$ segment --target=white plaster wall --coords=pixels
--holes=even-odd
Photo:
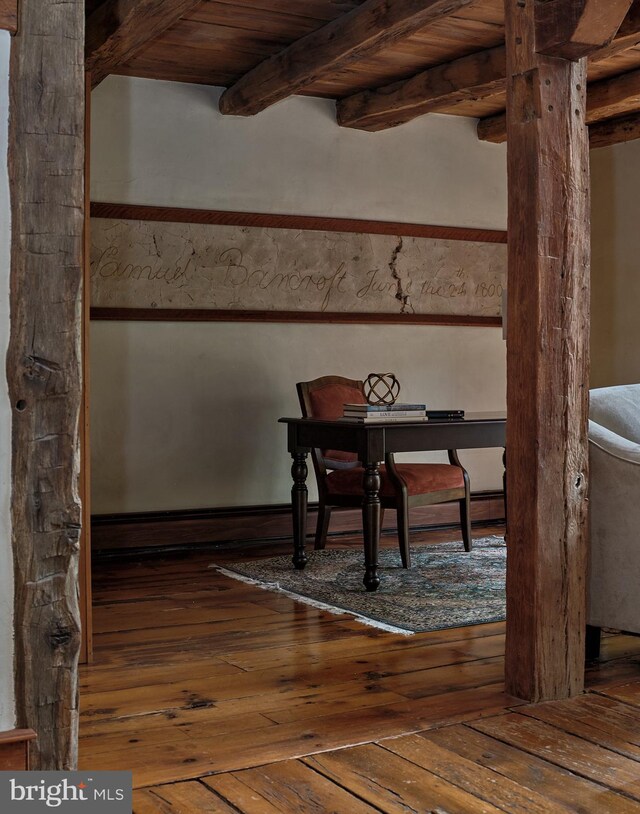
[[[92,506],[95,513],[282,502],[288,499],[290,485],[284,431],[275,421],[281,415],[298,413],[294,382],[330,373],[361,377],[373,370],[394,370],[403,383],[403,397],[426,400],[434,407],[456,406],[472,410],[505,408],[505,349],[499,329],[399,326],[121,322],[92,324]],[[221,117],[217,112],[218,88],[111,76],[92,94],[92,199],[97,201],[279,213],[351,217],[504,229],[506,222],[505,148],[477,141],[474,121],[448,116],[428,116],[393,131],[371,134],[338,128],[331,101],[299,97],[289,99],[253,118]],[[500,450],[466,452],[474,490],[501,486]]]
[[[0,358],[2,362],[0,377],[0,732],[15,727],[13,673],[13,565],[11,545],[10,501],[11,451],[11,413],[4,364],[9,338],[9,281],[10,259],[10,215],[7,164],[8,86],[9,66],[10,35],[5,31],[0,31]]]
[[[591,151],[592,180],[592,339],[591,343],[592,365],[591,385],[597,387],[640,382],[640,230],[638,226],[640,218],[640,140]]]

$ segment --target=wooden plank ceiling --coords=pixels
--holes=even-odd
[[[337,113],[339,125],[377,131],[399,125],[432,111],[480,118],[479,137],[496,142],[505,140],[504,0],[396,0],[391,4],[378,0],[129,0],[87,0],[87,65],[92,71],[94,86],[108,73],[230,87],[220,106],[223,112],[248,116],[293,93],[340,99]],[[589,56],[589,119],[594,147],[640,135],[640,0],[608,0],[630,11],[609,45]]]

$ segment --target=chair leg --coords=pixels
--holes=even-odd
[[[599,659],[600,655],[601,635],[601,628],[596,626],[586,625],[586,646],[585,661],[591,661]]]
[[[464,548],[466,552],[471,552],[473,545],[471,528],[470,507],[470,497],[468,489],[465,498],[459,501],[460,511],[460,515]]]
[[[318,509],[315,543],[314,550],[324,550],[331,516],[332,508],[321,502]]]
[[[380,534],[382,534],[384,518],[385,509],[381,506],[380,513],[380,525],[379,523]]]
[[[397,517],[398,537],[402,564],[404,568],[411,568],[411,561],[409,543],[409,525],[408,506],[406,502],[402,501],[397,508]]]

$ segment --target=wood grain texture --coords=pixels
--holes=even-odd
[[[81,385],[81,321],[80,302],[83,250],[84,77],[82,54],[85,6],[81,0],[21,0],[20,26],[11,48],[9,159],[12,218],[11,291],[11,330],[7,367],[10,398],[13,406],[12,514],[15,590],[15,679],[17,725],[38,731],[33,763],[35,769],[72,769],[77,753],[77,663],[80,646],[80,624],[77,592],[81,509],[78,494],[79,456],[78,427]]]
[[[0,29],[4,29],[9,31],[12,33],[16,33],[18,24],[18,0],[0,0]]]
[[[640,112],[630,115],[599,122],[589,127],[590,149],[596,149],[619,143],[622,143],[640,138]]]
[[[506,684],[512,694],[534,701],[572,696],[582,690],[584,675],[585,591],[587,546],[586,535],[588,463],[587,436],[589,348],[589,187],[588,136],[585,124],[586,60],[572,62],[535,54],[534,2],[507,0],[506,8],[509,91],[508,154],[509,215],[509,262],[507,360],[507,506],[508,528]]]
[[[209,0],[198,6],[126,64],[117,69],[117,73],[228,86],[266,59],[279,53],[293,42],[362,4],[356,0],[259,0],[258,4],[244,0],[225,0],[221,2]],[[303,92],[314,95],[339,97],[407,77],[431,65],[436,65],[500,43],[502,36],[502,3],[495,0],[474,0],[470,4],[380,51],[372,58],[351,63],[348,70],[321,76]]]
[[[626,113],[640,111],[640,70],[635,70],[593,83],[588,86],[586,110],[586,123],[592,125],[603,120],[619,117]],[[478,138],[494,143],[503,143],[507,138],[507,128],[506,113],[480,120],[478,127]],[[598,133],[605,134],[607,124],[605,121],[605,128],[596,129],[596,135],[592,137],[595,144],[604,137]],[[616,127],[612,122],[608,127]]]
[[[577,60],[608,44],[614,37],[631,6],[632,0],[565,0],[546,0],[536,4],[536,35],[535,48],[538,53],[570,60]]]
[[[86,69],[91,75],[92,88],[96,86],[116,67],[134,57],[147,43],[163,33],[183,16],[201,2],[201,0],[106,0],[88,17],[86,29],[85,54]]]
[[[326,323],[405,324],[486,327],[500,327],[502,323],[501,317],[425,314],[407,314],[335,312],[254,311],[204,309],[136,308],[121,308],[95,307],[91,310],[91,320],[122,321],[156,321],[227,322]]]
[[[617,63],[615,59],[625,51],[632,49],[640,42],[640,0],[634,0],[617,33],[609,45],[599,49],[589,56],[589,69],[607,64],[611,60]],[[485,140],[494,143],[503,143],[506,139],[506,116],[503,111],[492,116],[482,118],[478,125],[478,136],[481,140]],[[595,82],[588,87],[587,102],[587,121],[589,121],[590,91],[597,86]],[[614,82],[618,79],[625,82],[625,74],[620,74],[620,68],[617,68],[611,81]]]
[[[504,47],[498,46],[424,71],[403,82],[365,91],[338,101],[337,106],[337,120],[340,125],[370,131],[375,131],[400,125],[427,113],[448,109],[462,102],[482,96],[490,96],[506,89],[506,55]]]
[[[30,743],[36,738],[36,734],[32,730],[24,729],[15,729],[5,732],[0,732],[0,771],[27,771],[30,767]]]
[[[376,630],[223,576],[206,566],[239,558],[237,549],[97,560],[95,567],[96,661],[82,668],[81,762],[89,768],[133,768],[135,786],[152,786],[135,794],[135,812],[228,811],[264,814],[286,811],[351,811],[348,794],[378,811],[436,810],[482,812],[484,806],[521,814],[559,814],[567,810],[639,814],[640,804],[609,787],[615,782],[604,772],[593,780],[564,766],[564,745],[572,727],[589,725],[589,739],[602,732],[599,748],[600,768],[618,757],[609,747],[636,741],[637,709],[603,694],[619,688],[638,703],[640,641],[635,637],[605,636],[602,662],[589,670],[589,683],[598,693],[569,701],[549,724],[547,708],[525,707],[504,694],[500,686],[503,646],[502,623],[436,631],[407,637]],[[528,747],[513,746],[469,727],[482,718],[499,721],[505,706],[527,718],[540,717],[552,732],[549,751],[540,758]],[[253,559],[289,552],[289,542],[253,546],[244,555]],[[418,544],[454,539],[455,531],[421,532]],[[358,534],[332,540],[332,547],[360,545]]]
[[[586,119],[588,124],[603,120],[621,116],[627,113],[640,111],[640,70],[636,70],[591,84],[588,89],[587,106],[587,114]]]
[[[594,782],[571,772],[540,757],[465,726],[453,726],[434,731],[421,733],[421,737],[478,766],[488,769],[495,784],[500,789],[510,787],[513,782],[520,788],[520,793],[540,795],[560,814],[568,810],[585,814],[602,811],[614,814],[639,814],[640,805],[607,787],[607,776],[602,776],[599,782]],[[558,748],[555,743],[550,750],[550,756]],[[452,762],[458,761],[452,756]]]
[[[85,135],[84,168],[84,246],[82,292],[82,394],[80,416],[80,471],[79,488],[82,505],[82,523],[79,574],[79,594],[81,625],[81,642],[80,663],[92,662],[93,655],[92,626],[91,559],[91,465],[90,442],[90,250],[91,243],[90,228],[90,126],[91,100],[91,79],[89,73],[85,73]]]
[[[483,721],[477,721],[470,724],[471,728],[514,746],[537,757],[542,758],[587,779],[598,782],[605,777],[607,786],[635,800],[640,800],[640,765],[637,761],[611,751],[599,745],[592,744],[561,729],[515,712]]]
[[[369,57],[424,27],[469,5],[472,0],[395,0],[392,5],[385,0],[367,0],[361,6],[295,42],[282,52],[261,63],[231,86],[220,99],[220,112],[231,115],[252,115],[308,86],[324,74],[345,69],[351,63]]]

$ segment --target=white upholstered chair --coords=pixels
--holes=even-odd
[[[590,503],[591,549],[588,606],[587,657],[596,657],[599,650],[599,627],[610,627],[640,634],[640,603],[638,599],[640,584],[640,384],[593,389],[590,394],[589,448],[590,454]]]

